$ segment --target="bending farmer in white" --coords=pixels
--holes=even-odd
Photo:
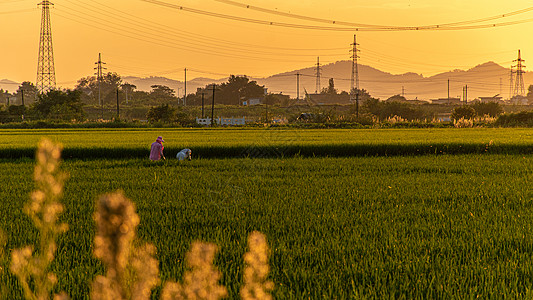
[[[186,148],[177,153],[176,158],[181,161],[186,159],[190,161],[192,159],[191,154],[192,156],[192,151],[190,149]]]

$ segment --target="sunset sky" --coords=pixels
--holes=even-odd
[[[59,87],[72,87],[79,78],[91,75],[100,52],[108,70],[124,76],[162,76],[183,81],[183,68],[188,68],[187,78],[203,77],[220,78],[233,74],[263,77],[282,72],[313,66],[320,55],[321,64],[350,59],[350,45],[356,32],[360,51],[359,62],[395,74],[410,72],[421,73],[426,76],[455,69],[467,69],[488,61],[493,61],[505,67],[510,67],[520,48],[526,67],[533,54],[533,40],[530,36],[533,31],[533,2],[524,0],[376,0],[368,1],[346,0],[301,0],[297,1],[265,0],[236,0],[233,4],[220,0],[112,0],[55,0],[51,10],[56,76]],[[36,82],[40,21],[41,15],[37,0],[0,0],[0,24],[1,32],[0,79]],[[381,25],[389,27],[438,25],[460,22],[454,30],[355,31],[345,26],[305,20],[295,16],[301,16],[369,25]],[[210,16],[211,13],[268,22],[275,22],[303,26],[298,28],[260,24]],[[293,17],[257,11],[254,7],[266,9],[270,12],[287,13]],[[490,28],[470,29],[463,27],[483,25]],[[247,4],[252,8],[242,8],[236,4]],[[515,25],[501,26],[504,22]],[[338,74],[349,78],[351,74]]]

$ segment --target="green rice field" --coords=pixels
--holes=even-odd
[[[464,154],[479,153],[524,154],[533,153],[533,130],[529,129],[475,128],[471,129],[344,129],[308,129],[304,130],[284,129],[209,129],[54,129],[32,130],[0,130],[0,158],[10,158],[33,157],[37,142],[43,137],[48,137],[65,145],[64,158],[92,159],[141,158],[148,155],[149,146],[159,134],[165,138],[167,153],[176,153],[183,148],[192,148],[196,157],[207,158],[253,157],[306,156],[350,157],[357,156],[375,156],[437,154]]]
[[[199,240],[216,243],[219,247],[216,264],[222,274],[222,284],[228,288],[229,298],[237,298],[242,280],[247,235],[256,229],[266,234],[270,248],[271,280],[275,282],[274,298],[281,299],[405,299],[528,298],[533,285],[533,130],[528,129],[483,129],[294,130],[264,129],[64,130],[0,130],[0,216],[0,227],[8,236],[6,252],[37,241],[37,232],[22,209],[34,187],[32,176],[34,164],[32,156],[40,137],[47,136],[64,144],[63,170],[69,173],[63,200],[66,210],[62,217],[70,229],[60,238],[53,268],[59,279],[57,291],[64,290],[74,299],[88,299],[90,282],[104,271],[103,264],[92,256],[95,227],[93,217],[97,195],[121,189],[135,204],[141,220],[137,234],[142,240],[156,245],[162,280],[180,280],[184,270],[184,256],[193,241]],[[164,136],[167,161],[148,162],[149,145],[159,135]],[[21,299],[22,293],[14,275],[4,274],[0,283],[7,286],[6,299]],[[172,157],[185,146],[193,150],[193,161],[180,163]],[[161,290],[161,285],[152,294],[158,300]]]

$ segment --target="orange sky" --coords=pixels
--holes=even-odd
[[[260,77],[315,65],[317,55],[323,64],[348,59],[354,31],[336,31],[301,29],[255,24],[213,17],[175,9],[140,0],[55,0],[52,12],[52,24],[56,75],[58,87],[72,87],[79,78],[91,75],[99,52],[107,65],[108,71],[116,72],[123,76],[163,76],[183,81],[183,69],[188,68],[188,79],[199,77],[221,78],[231,74],[237,74]],[[524,24],[483,29],[440,31],[357,31],[357,38],[360,45],[360,62],[394,74],[409,72],[421,73],[427,76],[455,69],[467,69],[490,60],[509,68],[519,49],[528,66],[528,57],[533,57],[533,41],[529,36],[533,29],[533,10],[524,13],[476,24],[489,24],[532,19]],[[417,26],[475,20],[529,8],[533,3],[525,0],[378,0],[368,1],[344,0],[284,0],[237,0],[237,2],[281,12],[347,22],[396,26]],[[0,77],[20,82],[26,80],[35,82],[36,76],[40,20],[39,0],[0,0],[0,26],[2,34],[0,65]],[[157,0],[163,2],[199,10],[259,20],[326,27],[344,27],[263,13],[212,0]],[[349,79],[351,74],[338,74]]]

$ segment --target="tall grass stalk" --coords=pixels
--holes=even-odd
[[[192,245],[191,250],[187,253],[186,258],[187,265],[189,269],[184,275],[183,283],[171,282],[167,282],[164,287],[162,296],[162,300],[186,299],[195,300],[205,299],[206,300],[215,300],[227,297],[227,289],[218,283],[221,277],[221,274],[213,263],[217,249],[216,245],[208,243],[194,242]]]
[[[91,298],[115,300],[124,299],[150,299],[151,291],[159,282],[159,271],[158,262],[155,258],[156,249],[153,245],[147,244],[139,247],[135,245],[135,238],[136,228],[139,223],[139,218],[131,201],[124,196],[122,192],[111,193],[100,197],[95,215],[97,226],[97,234],[95,238],[95,246],[94,255],[103,261],[108,270],[105,276],[97,276],[92,285]]]
[[[247,300],[271,300],[272,296],[268,293],[274,289],[274,283],[267,279],[269,271],[269,266],[268,261],[269,251],[267,243],[266,236],[260,232],[254,231],[249,235],[248,240],[249,251],[244,256],[245,264],[246,266],[244,272],[244,284],[240,292],[242,299]]]
[[[19,249],[13,250],[12,255],[11,270],[17,277],[27,299],[49,299],[57,280],[56,275],[49,270],[57,247],[56,242],[60,234],[67,230],[67,225],[58,221],[64,207],[59,201],[62,196],[64,182],[67,175],[59,170],[62,145],[53,143],[45,138],[40,143],[36,154],[37,162],[34,171],[34,178],[37,188],[31,195],[31,201],[25,205],[24,211],[31,219],[39,232],[39,241],[36,249],[29,245]],[[65,298],[63,294],[54,298]]]
[[[3,231],[0,230],[0,276],[3,276],[5,267],[7,263],[7,259],[5,255],[6,237]],[[3,296],[5,292],[6,287],[4,282],[0,282],[0,299],[4,299]]]

